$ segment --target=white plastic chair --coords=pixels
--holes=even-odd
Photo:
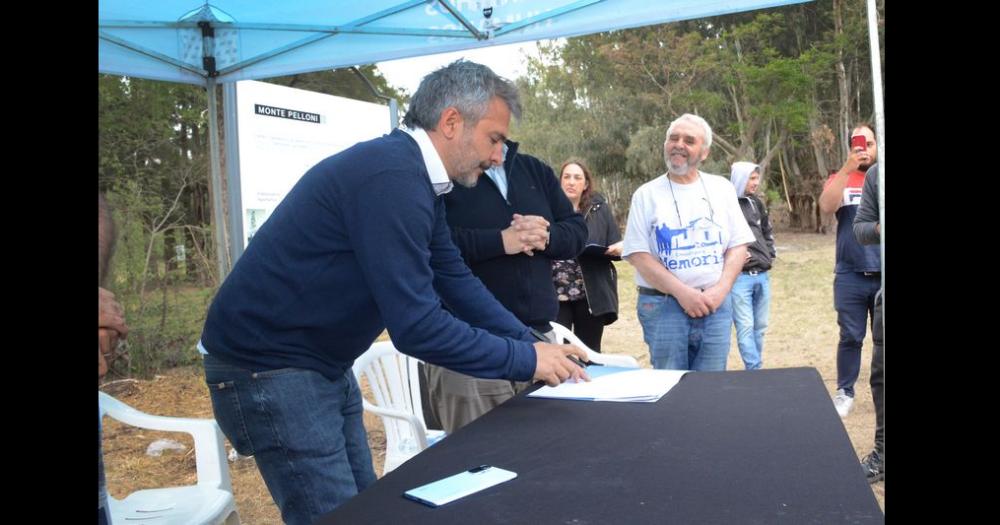
[[[107,394],[99,391],[99,402],[101,418],[105,415],[131,426],[156,430],[188,433],[193,436],[196,456],[197,485],[139,490],[120,500],[107,496],[113,524],[135,523],[154,523],[158,525],[176,525],[217,524],[236,525],[240,523],[234,500],[229,472],[225,454],[223,434],[215,420],[156,416],[139,411]]]
[[[608,354],[595,352],[584,344],[574,333],[567,328],[555,322],[549,322],[553,328],[558,341],[565,341],[586,351],[588,355],[589,360],[605,365],[627,368],[639,368],[640,366],[637,360],[631,356],[619,354]]]
[[[428,430],[424,421],[419,382],[418,360],[401,353],[388,341],[374,343],[367,351],[356,359],[352,369],[360,384],[362,376],[367,377],[374,399],[374,404],[366,396],[363,400],[364,410],[380,416],[385,427],[386,443],[386,453],[383,475],[388,473],[429,446],[445,437],[445,432],[440,430]]]

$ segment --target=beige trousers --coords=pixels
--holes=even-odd
[[[502,379],[479,379],[428,363],[424,363],[423,370],[425,382],[428,390],[429,410],[440,423],[445,431],[449,435],[528,388],[532,381],[513,381]],[[551,342],[554,338],[554,331],[544,334]]]

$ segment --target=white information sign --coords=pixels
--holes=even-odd
[[[391,131],[388,106],[318,93],[257,81],[239,81],[237,85],[237,119],[244,247],[283,198],[305,172],[320,161],[359,142],[375,138]]]

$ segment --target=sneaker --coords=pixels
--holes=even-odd
[[[862,469],[864,472],[869,483],[873,483],[884,480],[884,460],[878,452],[874,450],[870,453],[861,459],[861,463]]]
[[[838,389],[833,401],[836,409],[840,417],[843,418],[847,417],[853,404],[853,397],[847,395],[845,389]]]

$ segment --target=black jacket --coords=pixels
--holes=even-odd
[[[746,261],[743,267],[743,271],[755,270],[760,271],[766,271],[770,269],[776,253],[774,246],[773,232],[767,211],[762,201],[755,194],[738,198],[738,200],[744,215],[755,237],[755,242],[747,246],[750,259]]]
[[[445,195],[446,219],[452,232],[452,238],[471,270],[506,308],[525,324],[544,332],[552,330],[548,322],[557,319],[558,303],[552,278],[551,261],[574,258],[583,250],[588,235],[584,217],[574,211],[551,167],[531,156],[517,153],[518,143],[507,141],[508,150],[504,164],[508,185],[508,196],[505,201],[493,180],[483,173],[475,187],[467,188],[457,185]],[[550,240],[546,249],[531,256],[523,254],[505,255],[500,231],[509,227],[514,213],[543,216],[550,224]]]
[[[604,324],[610,324],[618,319],[617,273],[610,257],[582,254],[577,258],[582,270],[586,292],[586,298],[591,315],[604,316]],[[600,194],[595,193],[586,216],[589,237],[586,243],[608,246],[622,240],[621,234],[609,205]]]

